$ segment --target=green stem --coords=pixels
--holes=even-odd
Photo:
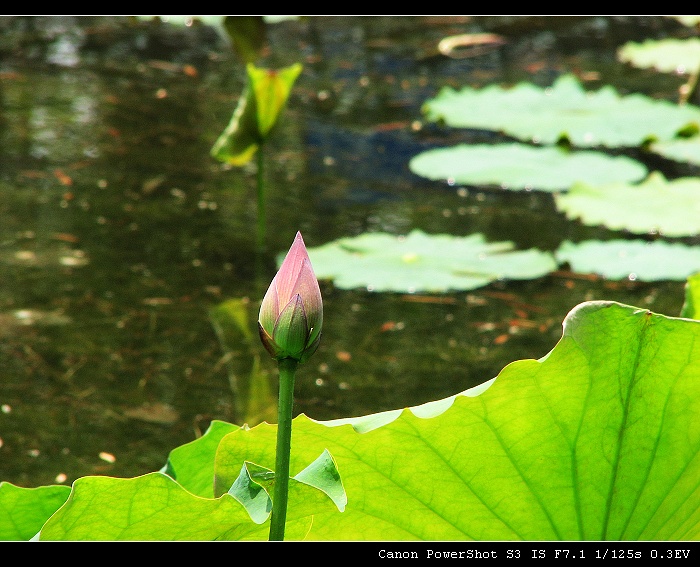
[[[265,250],[266,230],[265,192],[264,171],[264,145],[262,142],[257,152],[257,247],[259,252]]]
[[[278,419],[275,476],[272,512],[269,539],[271,541],[284,541],[284,535],[287,509],[292,422],[292,417],[295,373],[298,363],[295,359],[286,358],[279,361],[279,386]]]

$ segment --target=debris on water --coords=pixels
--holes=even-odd
[[[138,407],[130,408],[124,410],[124,415],[130,418],[151,423],[166,425],[171,425],[178,421],[180,417],[179,413],[169,404],[158,402],[146,403]]]

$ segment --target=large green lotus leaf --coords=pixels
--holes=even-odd
[[[37,534],[49,517],[65,503],[71,491],[70,487],[59,485],[30,488],[19,487],[7,482],[1,482],[0,487],[0,541],[26,541]]]
[[[617,56],[620,61],[639,68],[652,68],[662,72],[671,73],[692,73],[700,70],[700,38],[679,39],[675,38],[667,38],[660,40],[648,39],[641,43],[635,42],[627,42],[618,49]]]
[[[560,147],[536,147],[515,143],[492,145],[470,145],[464,144],[453,147],[429,150],[419,154],[410,160],[409,167],[412,172],[432,180],[447,180],[453,183],[476,185],[496,185],[504,189],[521,190],[566,191],[575,181],[583,181],[593,184],[613,182],[634,182],[646,177],[647,168],[639,162],[623,156],[612,157],[599,152],[587,151],[572,152]]]
[[[640,240],[616,240],[606,241],[591,240],[578,243],[564,241],[556,251],[555,256],[560,263],[568,262],[573,272],[600,275],[608,279],[630,279],[644,281],[675,280],[685,281],[691,274],[700,270],[700,246],[690,246],[680,243],[671,243],[659,240],[652,242]]]
[[[413,408],[330,422],[317,422],[302,414],[293,419],[290,472],[297,475],[325,451],[332,453],[349,501],[342,514],[324,493],[291,479],[286,539],[336,540],[700,540],[700,425],[700,321],[668,317],[612,302],[586,302],[574,308],[564,321],[562,338],[543,359],[514,361],[489,382],[446,399]],[[132,479],[85,477],[76,481],[67,502],[47,521],[40,539],[152,539],[267,539],[269,523],[257,525],[228,493],[214,499],[194,496],[165,474],[153,473]],[[212,457],[218,494],[232,485],[246,461],[274,469],[277,426],[264,423],[251,429],[237,427],[223,437]]]
[[[512,242],[487,242],[481,233],[460,237],[448,235],[429,235],[419,230],[415,230],[405,236],[397,236],[385,233],[365,233],[355,237],[343,238],[315,248],[308,248],[308,253],[318,279],[332,279],[336,287],[346,289],[361,288],[381,292],[444,292],[450,290],[469,290],[484,286],[498,279],[531,279],[541,277],[556,269],[557,265],[550,253],[533,249],[516,251]]]
[[[176,479],[181,486],[193,494],[210,499],[213,495],[213,461],[206,457],[213,454],[220,441],[224,436],[238,427],[220,420],[213,420],[204,435],[196,440],[176,448],[171,451],[166,464],[161,471]]]
[[[330,427],[300,414],[293,422],[291,468],[298,471],[325,449],[333,453],[349,499],[344,513],[332,511],[317,513],[305,539],[340,540],[691,540],[700,539],[700,428],[697,418],[700,407],[700,322],[667,317],[611,302],[587,302],[574,309],[565,319],[563,337],[551,352],[540,360],[520,360],[505,367],[487,390],[395,413],[377,427],[356,431],[350,419]],[[249,430],[237,430],[223,438],[216,456],[216,479],[223,486],[233,482],[246,458],[272,469],[275,459],[276,428],[264,423]]]
[[[686,162],[691,164],[700,166],[700,136],[692,136],[694,137],[671,141],[654,143],[649,146],[650,151],[672,160],[679,162]]]
[[[585,225],[604,225],[613,230],[626,230],[637,234],[658,233],[671,237],[690,236],[700,234],[700,178],[688,177],[668,181],[660,172],[653,172],[644,182],[636,186],[622,183],[615,183],[597,186],[579,182],[574,184],[568,192],[554,196],[556,207],[571,219],[579,219]]]
[[[656,100],[640,94],[622,96],[611,86],[605,86],[596,92],[587,92],[574,75],[562,75],[551,87],[543,89],[528,83],[520,83],[511,88],[492,85],[479,89],[465,87],[458,91],[450,87],[444,87],[436,97],[425,102],[422,109],[427,121],[444,121],[449,127],[476,128],[500,131],[517,138],[542,144],[552,144],[566,138],[575,146],[636,147],[648,141],[673,139],[680,133],[697,132],[700,127],[700,108],[689,104],[680,106],[664,100]]]
[[[269,526],[254,523],[243,506],[228,494],[215,498],[202,498],[192,494],[167,475],[155,472],[129,479],[95,476],[83,477],[75,481],[69,497],[64,505],[46,522],[37,539],[46,540],[103,540],[107,541],[124,540],[230,540],[264,540],[268,538]],[[337,510],[331,499],[322,492],[304,483],[290,479],[289,497],[297,504],[287,512],[289,539],[300,539],[313,519],[314,513]]]

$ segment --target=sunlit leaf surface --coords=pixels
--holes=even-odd
[[[424,104],[423,111],[428,121],[442,121],[449,126],[459,128],[473,128],[500,131],[520,139],[545,144],[552,144],[566,138],[575,146],[636,147],[650,140],[672,140],[681,132],[697,131],[700,126],[700,108],[689,104],[679,106],[665,100],[658,100],[639,94],[621,95],[611,86],[607,85],[596,91],[587,91],[575,76],[563,75],[550,87],[544,89],[529,83],[521,83],[509,88],[493,85],[478,89],[465,87],[458,91],[450,87],[444,87],[437,96]]]
[[[682,139],[666,142],[659,142],[650,145],[649,150],[666,158],[681,162],[685,162],[700,166],[700,136],[695,136],[691,138]]]
[[[24,488],[3,481],[0,485],[0,541],[23,540],[28,540],[38,533],[45,522],[66,500],[70,493],[70,487],[59,485],[34,488]]]
[[[584,225],[603,225],[614,230],[626,230],[637,234],[658,233],[671,237],[688,236],[700,234],[700,178],[688,177],[668,181],[660,172],[653,172],[643,183],[636,185],[617,183],[595,186],[583,183],[575,183],[568,193],[555,195],[555,202],[558,209],[571,219],[579,219]]]
[[[535,250],[516,250],[512,242],[487,242],[482,234],[474,234],[464,237],[445,235],[429,235],[417,229],[405,236],[399,236],[383,233],[367,233],[351,238],[343,238],[315,248],[309,248],[308,253],[318,279],[332,279],[336,287],[346,289],[360,288],[380,292],[443,292],[449,290],[468,290],[477,288],[499,279],[531,279],[544,276],[557,268],[551,253]]]
[[[447,180],[453,183],[476,185],[495,185],[504,189],[556,191],[567,190],[573,182],[582,181],[594,184],[612,182],[633,182],[642,179],[647,173],[646,167],[639,162],[623,156],[615,157],[592,151],[571,152],[558,147],[534,147],[518,143],[490,145],[466,145],[428,150],[411,159],[408,166],[415,174],[434,180]]]
[[[560,263],[568,263],[574,272],[599,275],[611,280],[628,279],[644,281],[677,280],[683,281],[690,275],[700,270],[700,247],[687,245],[680,243],[671,243],[659,240],[651,242],[640,240],[616,240],[606,241],[591,240],[574,244],[569,241],[563,242],[554,254]]]
[[[667,38],[668,39],[656,40],[648,39],[641,43],[635,42],[626,43],[618,49],[617,55],[619,60],[640,68],[653,68],[659,71],[669,73],[691,73],[700,69],[700,38],[689,38],[685,39]]]

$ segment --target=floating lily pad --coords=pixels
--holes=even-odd
[[[700,69],[700,38],[694,38],[682,39],[669,38],[660,40],[647,40],[641,43],[629,42],[620,47],[617,52],[618,59],[622,62],[627,63],[639,68],[652,68],[661,72],[672,73],[692,73]]]
[[[592,240],[574,244],[565,240],[554,254],[560,263],[567,262],[573,271],[578,273],[597,274],[609,279],[626,279],[648,281],[673,280],[685,280],[692,274],[700,270],[700,246],[691,247],[680,243],[669,243],[664,241],[622,240],[602,241]]]
[[[555,205],[571,219],[580,219],[584,225],[604,225],[614,230],[625,230],[635,233],[660,233],[667,236],[679,237],[700,234],[700,178],[680,178],[669,182],[660,172],[654,172],[641,185],[613,184],[594,186],[583,183],[575,183],[568,193],[555,195]]]
[[[497,185],[504,189],[515,190],[527,190],[558,191],[567,190],[571,184],[577,181],[585,181],[593,184],[624,181],[631,182],[642,180],[647,173],[646,167],[641,163],[624,156],[615,157],[592,151],[573,152],[557,147],[535,147],[517,143],[492,145],[462,145],[425,151],[409,161],[409,169],[415,174],[434,180],[448,180],[455,183],[475,185]]]
[[[519,139],[545,144],[553,144],[565,138],[578,147],[636,147],[648,141],[673,139],[680,133],[697,132],[700,128],[700,107],[688,104],[680,106],[664,100],[656,100],[640,94],[621,96],[612,86],[605,86],[596,92],[587,92],[574,75],[563,75],[549,88],[544,89],[528,83],[520,83],[511,88],[491,85],[479,90],[467,86],[458,91],[450,87],[444,87],[436,98],[428,100],[423,106],[423,113],[428,121],[444,121],[446,125],[459,128],[475,128],[500,131]]]
[[[346,289],[364,288],[370,291],[397,292],[445,292],[451,290],[469,290],[478,288],[500,279],[531,279],[541,277],[556,269],[557,265],[552,254],[534,249],[516,250],[512,242],[487,242],[482,234],[477,233],[464,237],[445,235],[429,235],[417,229],[406,236],[399,236],[383,233],[365,233],[353,238],[343,238],[308,251],[317,278],[333,280],[335,287]]]
[[[700,136],[693,136],[695,137],[651,144],[649,148],[652,152],[667,158],[678,162],[682,162],[700,166]]]

